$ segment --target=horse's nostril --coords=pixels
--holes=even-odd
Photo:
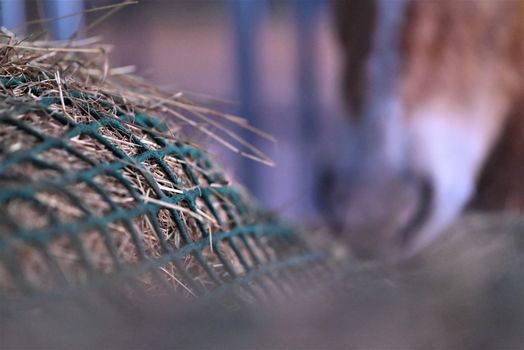
[[[432,211],[434,192],[430,179],[413,176],[407,176],[396,173],[385,171],[379,175],[364,173],[353,173],[347,177],[342,177],[330,167],[324,167],[324,171],[319,174],[316,191],[318,209],[330,227],[332,232],[336,234],[342,234],[358,257],[368,259],[387,259],[402,256],[408,251],[428,221]]]
[[[344,191],[344,198],[340,202],[345,209],[343,214],[344,232],[350,246],[357,257],[368,259],[395,259],[407,254],[412,243],[422,230],[431,215],[434,192],[431,181],[424,178],[406,177],[395,175],[366,179],[351,183],[351,187]]]
[[[421,227],[427,222],[431,213],[434,193],[431,181],[427,178],[418,179],[418,201],[415,212],[407,224],[403,227],[399,233],[400,239],[402,247],[408,245],[418,232],[420,232]]]

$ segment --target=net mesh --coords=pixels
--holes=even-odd
[[[233,291],[245,300],[259,300],[278,294],[288,295],[319,277],[319,270],[327,269],[324,253],[311,250],[294,231],[258,208],[240,188],[234,187],[201,149],[179,137],[171,124],[141,113],[121,98],[107,94],[68,89],[67,93],[41,87],[46,77],[40,77],[38,86],[21,76],[2,76],[0,83],[4,93],[0,99],[0,303],[21,297],[62,293],[109,281],[133,290],[135,286],[157,293],[174,293],[190,297],[215,296]]]

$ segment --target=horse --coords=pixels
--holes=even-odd
[[[357,256],[367,259],[397,260],[415,255],[444,233],[447,227],[466,209],[501,210],[518,210],[524,208],[524,79],[524,1],[414,0],[332,0],[334,26],[338,39],[343,70],[341,92],[348,111],[352,146],[343,150],[343,164],[330,176],[326,208],[331,222],[336,222],[343,236]]]

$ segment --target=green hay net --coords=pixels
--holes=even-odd
[[[0,118],[0,306],[16,299],[46,295],[61,295],[93,285],[113,283],[131,290],[135,287],[162,294],[171,293],[190,297],[215,296],[232,291],[243,300],[254,301],[267,298],[277,294],[288,295],[314,281],[327,269],[324,254],[310,249],[294,231],[260,210],[241,189],[233,186],[198,147],[182,140],[169,125],[141,113],[120,98],[101,92],[96,94],[73,89],[61,92],[53,85],[48,90],[42,87],[43,76],[36,87],[22,75],[1,77]]]

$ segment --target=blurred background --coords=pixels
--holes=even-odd
[[[263,205],[289,219],[306,218],[312,222],[318,217],[315,202],[315,180],[321,167],[328,161],[337,145],[333,143],[344,119],[338,92],[338,53],[330,18],[330,8],[327,0],[144,0],[122,8],[103,21],[96,20],[113,11],[108,9],[40,24],[38,29],[47,29],[51,39],[67,39],[80,28],[82,36],[100,35],[105,43],[114,45],[109,59],[112,66],[135,66],[137,74],[170,91],[182,91],[215,109],[244,117],[254,126],[273,135],[278,140],[274,145],[253,134],[237,130],[251,143],[263,150],[277,164],[274,168],[241,157],[237,154],[208,140],[210,150],[237,181],[245,185]],[[30,34],[20,23],[39,18],[55,18],[101,6],[119,4],[122,0],[0,0],[1,25],[22,35]]]

